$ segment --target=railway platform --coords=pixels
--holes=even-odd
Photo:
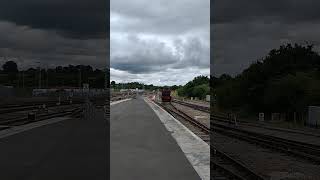
[[[181,179],[186,180],[209,179],[209,146],[200,139],[191,135],[189,131],[183,128],[180,124],[173,122],[171,117],[160,110],[160,107],[158,107],[142,97],[138,97],[135,99],[112,105],[111,107],[110,132],[110,157],[111,169],[110,174],[112,180],[121,179],[131,179],[174,180]]]
[[[111,122],[110,132],[108,132],[108,123],[104,119],[105,114],[102,108],[94,111],[94,116],[90,116],[90,120],[62,117],[45,120],[12,127],[4,127],[0,132],[0,166],[1,172],[0,179],[10,180],[17,179],[29,180],[84,179],[109,179],[109,165],[111,165],[111,180],[141,179],[166,180],[177,179],[192,180],[201,179],[205,180],[209,179],[209,145],[173,120],[174,118],[157,106],[140,97],[131,99],[127,99],[111,103]]]
[[[14,180],[18,179],[29,180],[46,180],[69,179],[86,180],[90,179],[103,180],[108,179],[109,160],[108,151],[109,134],[107,131],[107,124],[103,117],[103,110],[96,112],[96,119],[90,121],[82,119],[72,119],[65,117],[56,118],[29,124],[15,128],[12,128],[0,131],[0,166],[1,172],[0,179],[7,180]]]

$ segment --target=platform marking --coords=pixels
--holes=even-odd
[[[55,123],[65,120],[68,120],[73,118],[63,117],[55,117],[57,118],[53,118],[36,122],[23,125],[19,126],[12,126],[11,128],[5,129],[0,131],[0,139],[3,138],[16,134],[33,129],[39,127]]]
[[[112,106],[119,103],[131,100],[131,98],[127,98],[129,99],[125,99],[117,101],[111,102],[110,105]]]
[[[210,146],[186,127],[180,122],[162,108],[153,102],[146,98],[144,98],[145,101],[155,112],[168,131],[171,132],[172,137],[174,138],[187,158],[202,180],[210,180]]]

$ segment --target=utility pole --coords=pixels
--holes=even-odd
[[[41,89],[41,67],[39,65],[39,89]]]
[[[17,88],[20,88],[20,75],[21,77],[19,70],[18,73],[18,79]]]
[[[79,69],[79,90],[81,87],[81,80],[82,82],[81,77],[81,69]]]
[[[25,88],[24,77],[24,69],[22,72],[22,84],[23,90]]]
[[[47,69],[46,70],[47,74],[46,81],[46,86],[49,90],[48,80],[49,74],[48,68],[48,65],[47,64]]]
[[[38,84],[40,90],[41,87],[41,69],[40,62],[35,62],[39,64],[39,81]]]

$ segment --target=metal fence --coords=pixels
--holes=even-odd
[[[33,89],[33,93],[32,91],[33,96],[65,96],[65,97],[69,96],[82,97],[87,97],[85,96],[92,97],[96,97],[109,95],[109,89],[92,89],[88,90],[78,89],[40,89]]]

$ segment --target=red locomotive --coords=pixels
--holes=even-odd
[[[162,92],[161,96],[162,102],[171,102],[171,98],[172,100],[171,95],[171,90],[169,89],[163,89]]]

